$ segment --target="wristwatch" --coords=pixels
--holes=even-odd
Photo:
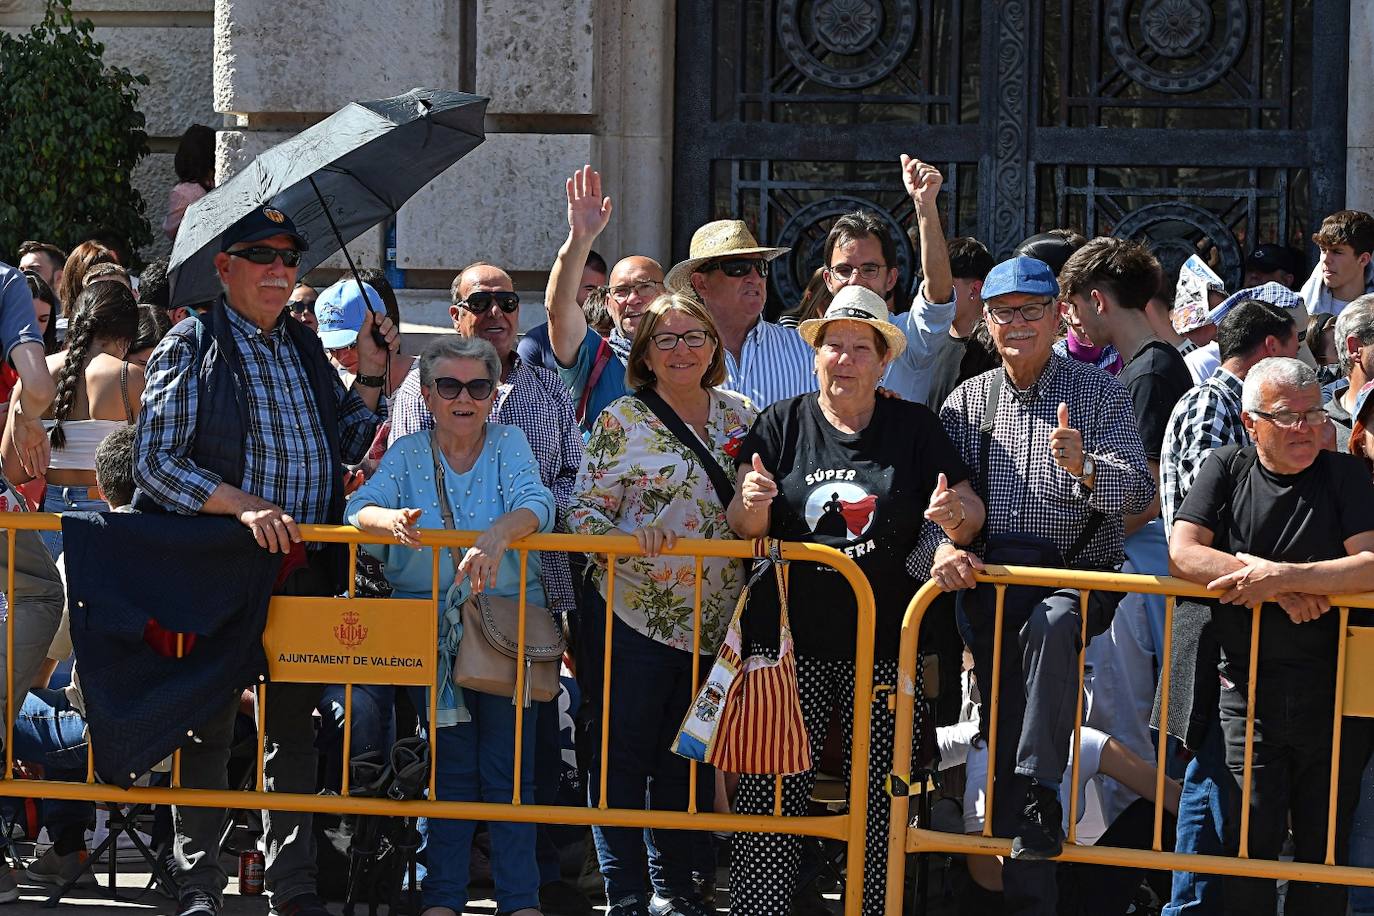
[[[360,386],[380,389],[385,385],[385,377],[382,375],[367,375],[359,373],[355,377],[355,383]]]
[[[1086,486],[1095,474],[1095,462],[1092,455],[1085,454],[1081,474],[1077,475],[1077,479]]]

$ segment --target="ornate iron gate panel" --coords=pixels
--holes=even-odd
[[[1170,267],[1198,249],[1210,254],[1229,282],[1238,282],[1244,252],[1261,241],[1281,240],[1302,248],[1315,222],[1343,203],[1348,0],[678,0],[674,219],[674,257],[685,257],[692,231],[708,219],[737,215],[747,220],[765,243],[791,245],[795,251],[774,282],[774,304],[793,304],[820,259],[819,245],[835,215],[860,205],[879,210],[901,231],[912,221],[896,164],[901,151],[939,165],[946,176],[941,203],[949,234],[976,234],[1000,257],[1031,233],[1058,226],[1148,239]],[[913,276],[915,253],[906,245],[898,258],[905,278]]]

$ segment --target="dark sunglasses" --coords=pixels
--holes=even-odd
[[[479,315],[484,314],[491,309],[493,302],[506,314],[517,312],[520,302],[518,294],[514,292],[504,291],[479,291],[470,294],[467,298],[456,303],[462,308]]]
[[[231,256],[242,258],[258,265],[269,265],[279,258],[285,267],[295,267],[299,265],[302,256],[301,252],[294,249],[280,249],[262,246],[236,250],[225,252]]]
[[[309,312],[313,314],[314,310],[314,304],[310,302],[294,300],[290,300],[288,303],[289,310],[294,314],[302,314]]]
[[[718,261],[704,266],[699,269],[703,273],[719,270],[727,276],[733,278],[740,278],[746,276],[752,271],[756,271],[761,278],[768,278],[770,266],[767,260],[756,258],[735,258]]]
[[[445,400],[455,400],[465,388],[474,401],[483,401],[491,396],[495,386],[491,379],[481,378],[465,381],[460,380],[450,377],[439,377],[434,379],[433,386],[438,396]]]

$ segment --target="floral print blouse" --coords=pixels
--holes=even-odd
[[[696,455],[676,438],[638,397],[631,395],[615,400],[598,416],[586,445],[586,460],[578,479],[569,515],[570,530],[587,534],[629,532],[652,523],[690,539],[734,538],[718,495]],[[695,558],[660,556],[656,558],[622,557],[617,560],[613,611],[625,623],[650,638],[680,650],[691,652],[695,582]],[[714,654],[723,636],[742,587],[742,564],[737,560],[709,557],[702,560],[702,625],[700,652]],[[737,450],[758,414],[748,398],[716,388],[711,390],[706,445],[733,482]],[[595,572],[603,598],[606,593],[606,557],[594,554]]]

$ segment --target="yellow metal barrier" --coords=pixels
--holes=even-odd
[[[0,783],[0,796],[21,796],[101,802],[171,804],[343,814],[385,815],[642,828],[788,833],[847,842],[845,915],[856,916],[861,912],[868,791],[868,766],[854,766],[846,812],[838,815],[791,817],[760,815],[721,814],[696,810],[696,763],[692,761],[688,807],[682,812],[608,808],[606,801],[607,766],[601,766],[600,804],[597,808],[536,805],[521,801],[517,778],[510,804],[434,800],[434,766],[430,772],[429,799],[406,801],[350,795],[346,765],[340,796],[264,792],[263,777],[265,707],[270,700],[270,683],[258,685],[258,779],[256,791],[211,790],[180,787],[180,751],[173,755],[171,787],[121,787],[95,783],[93,757],[89,752],[86,783],[12,779],[15,690],[12,665],[7,667],[6,772]],[[349,760],[353,684],[433,685],[437,662],[437,632],[441,550],[433,551],[431,599],[354,599],[351,573],[348,598],[272,598],[264,639],[271,681],[345,684],[344,760]],[[851,559],[829,547],[787,542],[780,547],[783,559],[828,565],[841,574],[855,592],[857,604],[856,671],[873,671],[874,596],[863,573]],[[608,555],[607,606],[613,606],[617,558],[643,554],[633,537],[537,534],[515,542],[511,548],[520,552],[522,582],[530,551],[595,553]],[[697,558],[693,611],[694,645],[699,645],[702,599],[702,557],[753,558],[754,543],[746,540],[683,540],[664,554]],[[871,678],[857,677],[854,689],[852,754],[854,761],[868,761],[873,687]],[[305,541],[348,544],[351,569],[360,543],[389,543],[351,527],[301,525]],[[59,530],[60,515],[5,512],[0,519],[13,558],[17,530]],[[606,614],[600,758],[604,763],[610,743],[609,711],[612,664],[612,612]],[[471,547],[480,531],[423,530],[420,535],[424,547]],[[515,716],[514,772],[521,772],[523,716]],[[435,758],[435,709],[429,703],[430,760]],[[13,659],[13,630],[6,621],[6,659]],[[519,598],[522,619],[517,640],[523,652],[525,596]],[[700,683],[701,654],[694,653],[693,682]],[[14,594],[14,569],[9,565],[5,595]],[[516,696],[522,692],[523,666],[517,666]],[[10,602],[10,622],[17,611]]]
[[[1158,741],[1152,847],[1150,851],[1076,844],[1079,762],[1081,742],[1084,654],[1080,651],[1078,668],[1079,702],[1074,731],[1067,841],[1059,861],[1149,869],[1176,870],[1229,876],[1368,886],[1374,886],[1374,869],[1334,865],[1341,716],[1374,716],[1374,628],[1349,627],[1350,608],[1374,608],[1374,594],[1330,595],[1332,611],[1340,614],[1340,637],[1338,653],[1326,856],[1323,864],[1254,859],[1247,855],[1259,634],[1259,609],[1254,610],[1251,638],[1238,857],[1168,853],[1162,850],[1166,741]],[[1080,589],[1080,609],[1086,611],[1088,593],[1094,590],[1166,596],[1161,684],[1160,721],[1168,721],[1173,618],[1176,598],[1218,597],[1221,593],[1172,577],[991,565],[976,578],[997,588],[993,656],[986,728],[988,764],[982,836],[951,834],[911,825],[908,795],[893,797],[889,832],[886,913],[897,916],[902,912],[906,853],[944,853],[1009,856],[1011,840],[992,837],[997,729],[1005,591],[1008,586],[1021,585]],[[941,592],[932,580],[919,589],[908,606],[901,632],[892,783],[910,786],[918,635],[924,615]],[[1083,641],[1086,645],[1087,613],[1083,613]]]

